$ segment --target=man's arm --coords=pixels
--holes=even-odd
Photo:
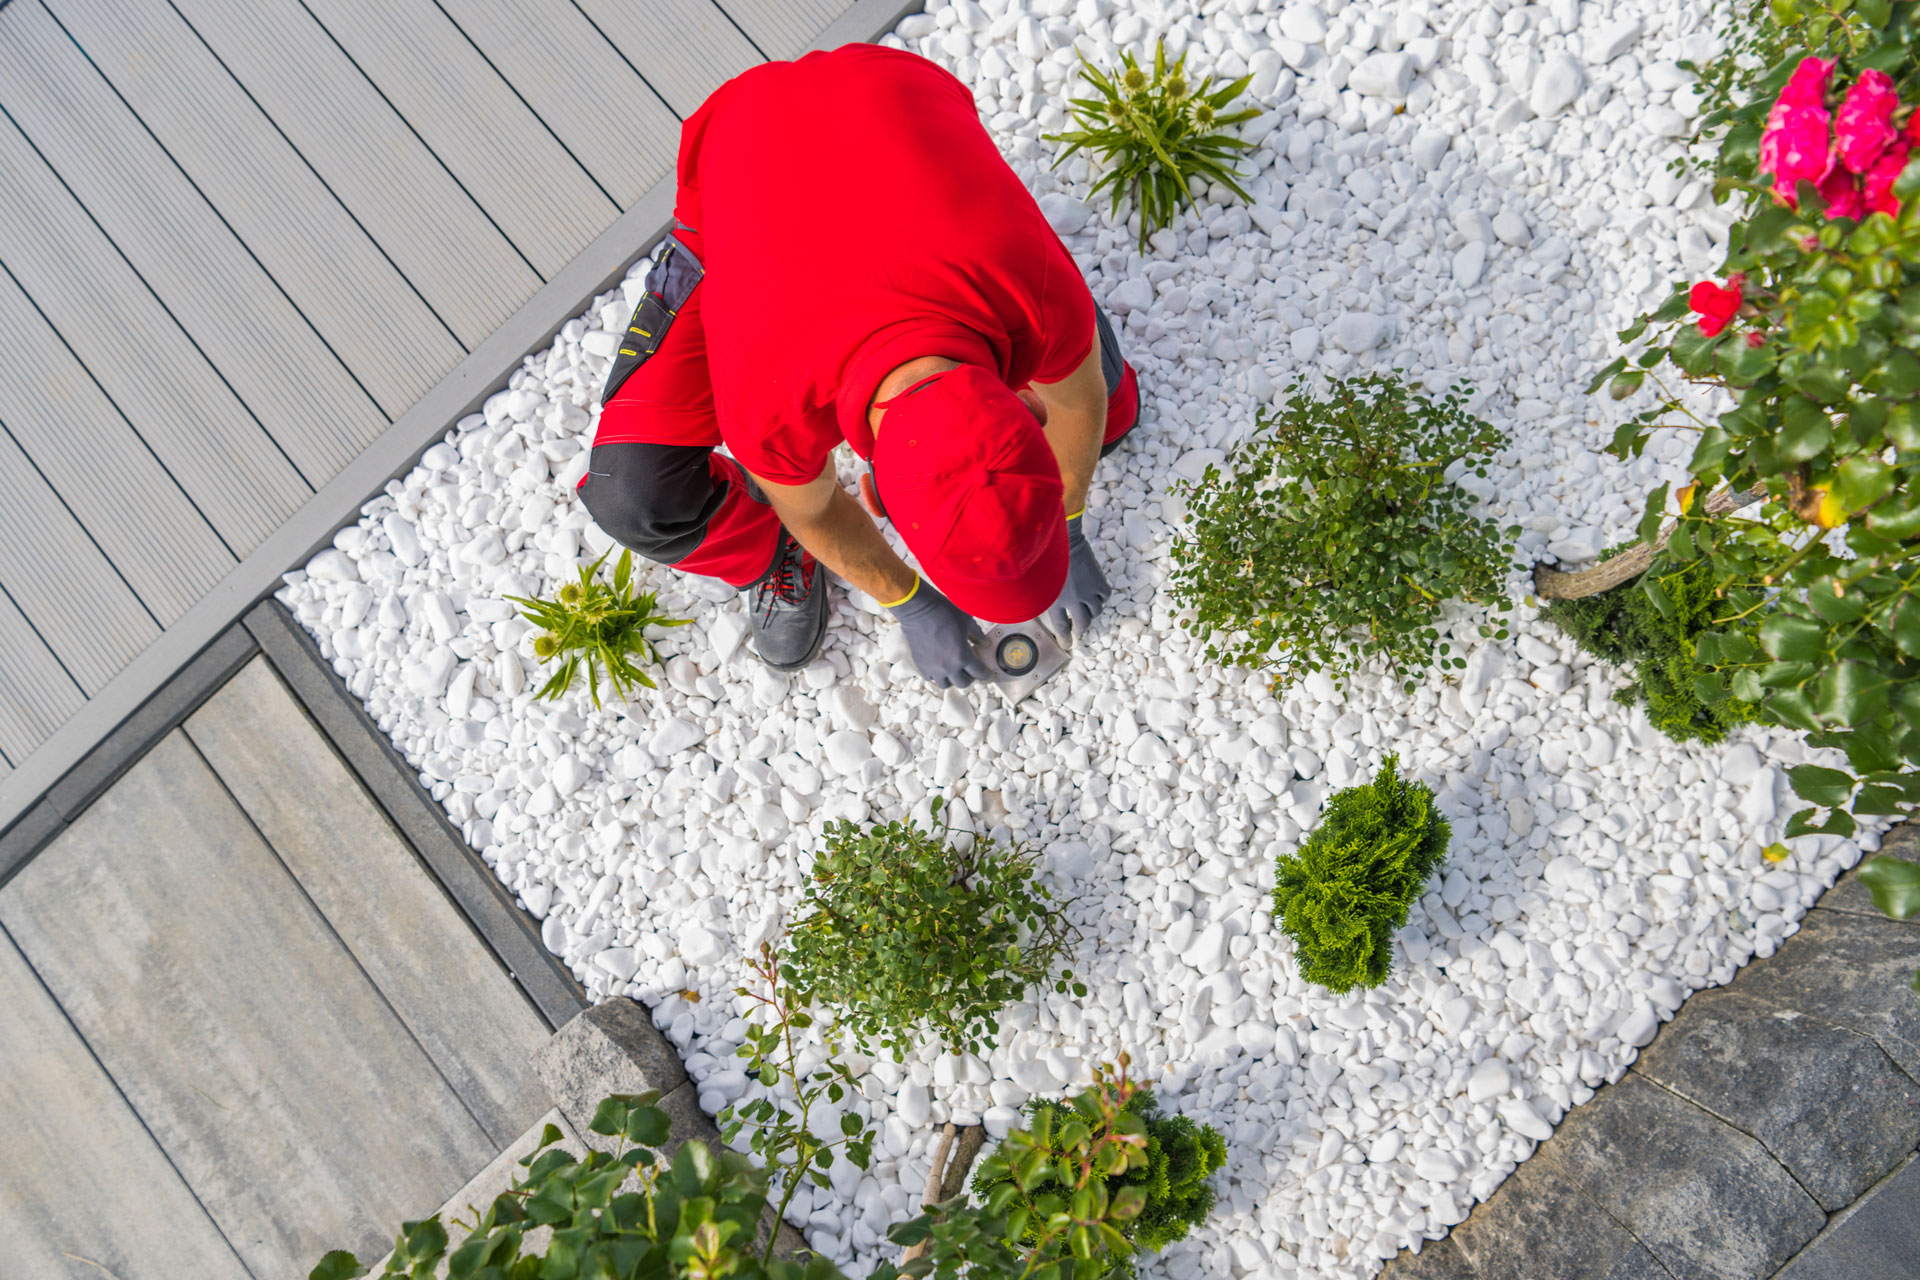
[[[913,591],[917,576],[894,552],[866,512],[839,484],[830,461],[815,480],[799,486],[779,484],[755,476],[781,521],[798,542],[839,577],[885,604],[898,601]]]
[[[1101,370],[1099,341],[1097,335],[1084,361],[1063,380],[1049,384],[1033,383],[1031,388],[1045,410],[1040,414],[1044,431],[1058,463],[1065,491],[1063,497],[1065,514],[1072,515],[1083,510],[1105,432],[1107,416],[1107,391]]]

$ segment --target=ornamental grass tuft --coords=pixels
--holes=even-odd
[[[1398,755],[1388,754],[1372,782],[1344,789],[1332,796],[1326,813],[1297,853],[1279,858],[1273,910],[1284,931],[1296,941],[1298,966],[1307,979],[1342,994],[1356,986],[1377,987],[1390,974],[1393,933],[1402,926],[1430,876],[1444,863],[1451,827],[1436,809],[1430,788],[1398,777]]]
[[[1218,183],[1246,202],[1252,199],[1240,185],[1235,155],[1251,146],[1231,129],[1261,114],[1255,109],[1224,111],[1252,80],[1244,76],[1215,91],[1210,77],[1192,85],[1185,74],[1185,53],[1169,65],[1163,41],[1157,46],[1151,72],[1139,65],[1131,53],[1124,53],[1119,71],[1105,73],[1081,55],[1081,74],[1098,95],[1069,102],[1076,129],[1046,137],[1068,145],[1055,160],[1056,167],[1084,148],[1109,167],[1093,186],[1090,197],[1109,190],[1115,215],[1129,196],[1140,216],[1139,246],[1144,253],[1150,236],[1171,224],[1181,207],[1194,205],[1191,183]]]
[[[552,600],[507,595],[528,621],[543,629],[531,642],[536,659],[560,663],[536,696],[552,701],[566,694],[583,670],[594,705],[599,708],[602,672],[618,697],[628,699],[635,685],[656,688],[655,682],[633,662],[636,656],[658,663],[659,653],[643,632],[647,626],[675,627],[687,625],[691,619],[671,619],[655,613],[657,598],[654,592],[634,593],[632,553],[623,549],[609,584],[597,576],[612,548],[589,565],[578,568],[579,582],[562,584]]]

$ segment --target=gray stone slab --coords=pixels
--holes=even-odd
[[[551,1105],[533,1061],[550,1036],[538,1013],[300,708],[263,658],[256,656],[185,723],[188,735],[495,1143],[508,1144]]]
[[[249,1280],[244,1266],[14,946],[0,934],[0,1098],[0,1271],[23,1280],[99,1280],[103,1273],[124,1280]]]
[[[1419,1251],[1404,1250],[1386,1264],[1380,1274],[1390,1280],[1477,1280],[1478,1274],[1469,1260],[1452,1237],[1448,1236],[1436,1241],[1425,1242]]]
[[[529,995],[550,1028],[558,1028],[587,1006],[584,991],[563,964],[547,951],[532,920],[419,785],[418,775],[399,758],[391,743],[348,692],[305,633],[278,602],[267,599],[248,613],[243,621],[290,690],[458,906]]]
[[[48,793],[47,800],[69,821],[76,817],[162,737],[176,727],[258,651],[249,634],[237,624],[226,629],[80,761]]]
[[[1774,1010],[1724,989],[1694,995],[1684,1012],[1640,1057],[1634,1069],[1759,1140],[1829,1212],[1844,1208],[1920,1145],[1920,1086],[1899,1070],[1873,1042],[1808,1013]]]
[[[1920,1273],[1920,1159],[1913,1159],[1878,1186],[1856,1211],[1836,1220],[1833,1226],[1781,1272],[1777,1280],[1911,1280]]]
[[[1898,922],[1880,915],[1818,910],[1808,913],[1799,932],[1785,942],[1775,957],[1745,967],[1728,988],[1775,1010],[1810,1012],[1874,1040],[1905,1073],[1920,1080],[1920,1003],[1910,986],[1915,969],[1920,968],[1920,922]]]
[[[1417,1275],[1439,1279],[1465,1275],[1484,1280],[1677,1280],[1651,1252],[1539,1153],[1505,1181],[1492,1198],[1477,1208],[1449,1237],[1471,1270],[1445,1270],[1446,1254]]]
[[[1561,1171],[1650,1250],[1675,1276],[1703,1280],[1750,1280],[1771,1275],[1824,1227],[1827,1214],[1757,1141],[1638,1075],[1631,1074],[1567,1116],[1549,1146],[1523,1168]]]
[[[0,920],[255,1277],[303,1275],[328,1248],[383,1249],[394,1224],[431,1211],[498,1151],[183,734],[171,733],[0,891]]]
[[[1832,889],[1821,896],[1816,909],[1868,915],[1880,919],[1886,918],[1873,903],[1867,889],[1859,882],[1859,866],[1840,877]],[[1912,822],[1905,822],[1889,831],[1877,853],[1920,864],[1920,826]]]
[[[678,1055],[654,1025],[645,1006],[623,997],[590,1007],[563,1026],[537,1055],[538,1070],[554,1102],[585,1135],[599,1101],[612,1094],[657,1091],[665,1096],[689,1080]]]

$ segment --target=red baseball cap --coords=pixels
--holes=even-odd
[[[990,623],[1013,623],[1035,618],[1055,602],[1065,583],[1069,558],[1062,486],[1057,462],[1032,409],[994,374],[978,366],[966,365],[925,379],[889,402],[871,459],[888,514],[929,580],[964,612]]]

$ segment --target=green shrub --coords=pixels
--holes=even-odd
[[[1209,1216],[1216,1199],[1209,1177],[1226,1162],[1226,1141],[1213,1126],[1199,1126],[1188,1116],[1162,1114],[1150,1090],[1134,1091],[1124,1110],[1145,1125],[1146,1161],[1119,1174],[1098,1178],[1110,1196],[1124,1188],[1138,1188],[1145,1193],[1139,1214],[1119,1228],[1132,1247],[1155,1252],[1180,1239]],[[1079,1132],[1071,1126],[1088,1123],[1091,1100],[1084,1094],[1062,1104],[1037,1099],[1028,1106],[1029,1131],[1037,1136]],[[973,1179],[973,1195],[983,1203],[991,1203],[996,1191],[1013,1185],[1013,1172],[1007,1161],[987,1161]],[[1044,1220],[1029,1196],[1016,1189],[1012,1202],[1029,1210],[1030,1233],[1037,1233]],[[1126,1250],[1112,1253],[1112,1273],[1131,1275],[1135,1271]]]
[[[1227,475],[1210,466],[1198,483],[1179,482],[1174,490],[1189,499],[1190,533],[1173,545],[1175,599],[1195,612],[1185,626],[1206,635],[1210,660],[1271,670],[1276,689],[1305,674],[1325,669],[1338,680],[1356,669],[1365,655],[1378,655],[1410,679],[1439,656],[1442,666],[1465,666],[1438,637],[1435,621],[1443,601],[1456,597],[1507,611],[1504,583],[1519,528],[1498,529],[1471,514],[1472,496],[1444,478],[1456,462],[1484,479],[1488,457],[1507,442],[1501,431],[1467,414],[1458,395],[1449,393],[1436,402],[1409,389],[1398,376],[1372,374],[1330,381],[1328,398],[1317,401],[1296,384],[1282,410],[1260,409],[1255,436],[1233,450]],[[1482,626],[1482,634],[1505,638],[1506,630]]]
[[[1729,729],[1757,720],[1758,707],[1732,696],[1725,677],[1702,668],[1695,659],[1699,637],[1724,624],[1735,611],[1716,591],[1711,565],[1698,561],[1658,576],[1668,607],[1664,612],[1639,582],[1629,582],[1592,596],[1548,603],[1542,615],[1566,632],[1588,654],[1633,671],[1633,682],[1614,695],[1627,706],[1644,699],[1650,721],[1663,733],[1677,741],[1721,742]],[[1736,624],[1728,629],[1746,634],[1757,647],[1757,622],[1743,627]],[[1636,544],[1610,549],[1609,556]]]
[[[647,626],[678,627],[691,621],[655,615],[656,597],[652,591],[635,595],[632,590],[632,553],[624,548],[616,564],[611,585],[600,581],[597,575],[611,548],[590,566],[579,568],[579,582],[562,585],[553,600],[508,596],[527,620],[544,629],[533,640],[534,655],[543,662],[559,658],[560,664],[536,696],[549,700],[563,697],[583,668],[595,706],[599,706],[600,669],[621,699],[629,698],[634,684],[654,689],[656,683],[633,663],[636,654],[658,663],[658,652],[643,633]]]
[[[997,1031],[996,1013],[1038,984],[1084,996],[1086,989],[1059,965],[1074,934],[1036,874],[1036,853],[1028,843],[1004,847],[980,837],[963,850],[943,820],[936,799],[933,831],[899,821],[862,828],[844,820],[830,825],[787,941],[781,975],[805,1002],[823,1002],[841,1009],[840,1023],[864,1052],[873,1038],[891,1050],[896,1061],[918,1045],[923,1024],[952,1051],[972,1051]]]
[[[1296,941],[1299,967],[1307,979],[1342,994],[1357,985],[1372,987],[1384,982],[1391,968],[1393,933],[1406,922],[1411,904],[1420,896],[1429,877],[1444,863],[1451,826],[1436,810],[1430,788],[1397,777],[1398,756],[1388,754],[1373,782],[1346,788],[1332,796],[1326,813],[1297,853],[1279,858],[1273,910],[1284,931]]]
[[[1227,130],[1260,114],[1256,109],[1220,114],[1250,83],[1250,75],[1211,93],[1211,77],[1191,86],[1184,71],[1185,53],[1169,67],[1163,41],[1157,46],[1151,75],[1128,53],[1122,53],[1122,66],[1114,73],[1103,72],[1081,55],[1082,74],[1099,96],[1072,100],[1069,105],[1078,129],[1046,137],[1068,144],[1055,161],[1055,168],[1084,147],[1110,167],[1089,192],[1091,196],[1109,189],[1115,215],[1129,195],[1141,217],[1139,245],[1144,253],[1151,234],[1171,224],[1181,206],[1194,204],[1189,185],[1191,178],[1218,183],[1246,201],[1251,199],[1240,185],[1233,154],[1251,145]]]

